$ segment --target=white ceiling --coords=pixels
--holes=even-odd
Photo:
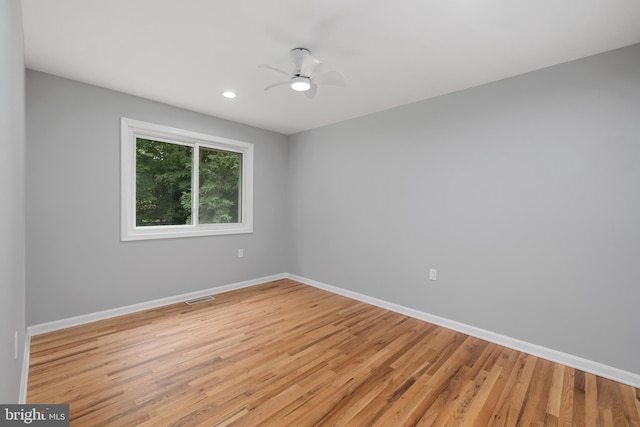
[[[640,1],[634,0],[191,0],[23,0],[26,67],[274,131],[290,134],[470,87],[640,42]],[[288,51],[296,47],[306,47],[323,62],[324,69],[339,69],[348,79],[347,87],[320,86],[313,101],[283,85],[264,93],[263,88],[284,76],[257,67],[261,62],[292,70]],[[222,90],[236,90],[238,97],[230,101],[221,96]]]

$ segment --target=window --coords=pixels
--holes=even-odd
[[[253,144],[122,118],[121,123],[121,176],[122,218],[121,237],[122,241],[133,240],[225,234],[252,233],[252,188]]]

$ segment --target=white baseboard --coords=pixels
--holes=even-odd
[[[30,336],[27,332],[25,335],[25,340],[23,354],[22,370],[20,386],[18,404],[26,404],[29,368],[30,358]]]
[[[576,356],[531,343],[451,320],[399,305],[316,281],[292,274],[286,274],[287,278],[337,294],[431,323],[519,351],[606,378],[635,387],[640,389],[640,375]]]
[[[286,274],[274,275],[198,291],[154,300],[122,307],[97,312],[30,326],[26,329],[29,337],[70,327],[81,325],[122,315],[129,314],[185,301],[208,295],[213,295],[229,291],[248,287],[280,279],[286,278]]]

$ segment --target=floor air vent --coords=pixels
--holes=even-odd
[[[184,302],[188,305],[193,305],[210,301],[214,300],[215,299],[211,296],[205,296],[201,297],[191,300]]]

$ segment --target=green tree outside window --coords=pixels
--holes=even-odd
[[[136,138],[136,226],[183,225],[192,223],[192,194],[194,150],[193,146],[164,142],[141,138]],[[198,178],[199,178],[198,205],[199,224],[237,223],[241,217],[240,199],[242,154],[233,152],[203,147],[199,147]]]

